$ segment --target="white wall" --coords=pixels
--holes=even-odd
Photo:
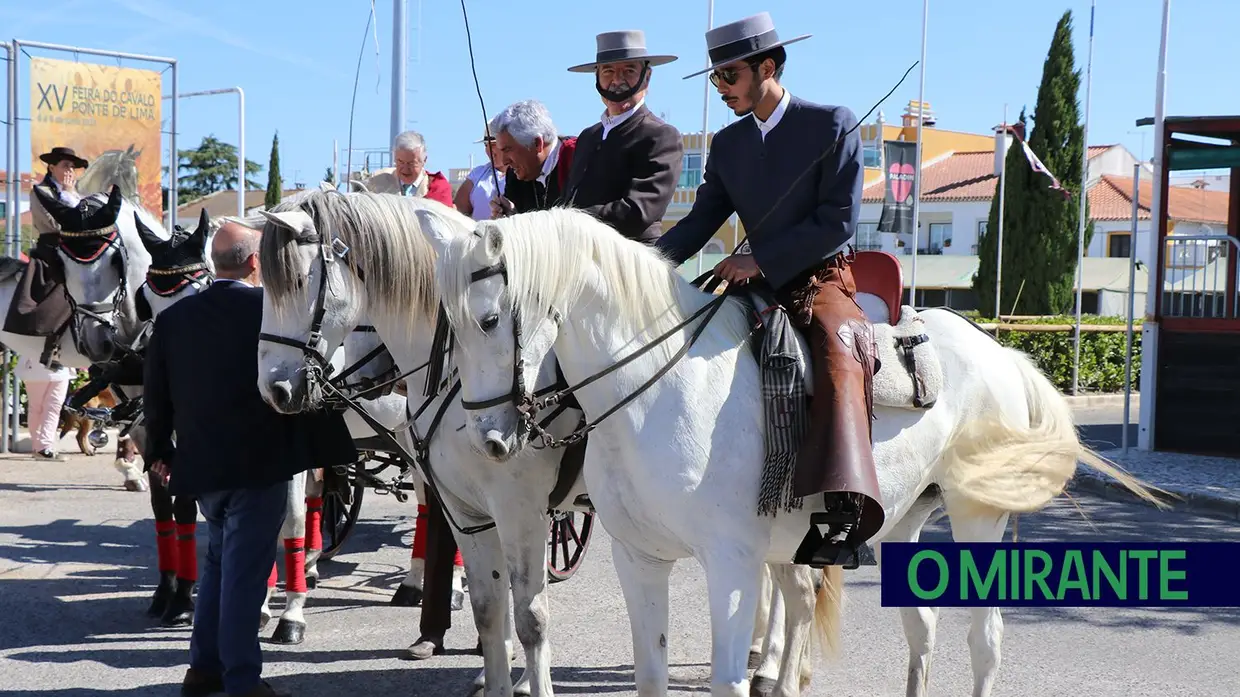
[[[1088,170],[1088,176],[1091,181],[1103,175],[1130,177],[1133,175],[1133,168],[1138,160],[1132,153],[1122,146],[1116,146],[1090,159]],[[1152,166],[1148,163],[1143,163],[1141,176],[1143,180],[1149,181],[1153,174]]]
[[[921,227],[920,233],[921,249],[929,245],[929,223],[951,223],[951,246],[944,249],[944,255],[973,255],[977,239],[978,222],[987,220],[990,208],[990,201],[949,202],[927,201],[920,206],[919,214]],[[883,251],[898,255],[911,253],[912,235],[903,235],[904,247],[897,247],[897,236],[893,233],[879,233]],[[864,203],[859,222],[877,224],[881,218],[882,203]]]

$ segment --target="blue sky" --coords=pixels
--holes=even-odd
[[[0,34],[7,38],[79,45],[178,58],[180,92],[240,85],[247,94],[247,157],[266,167],[272,135],[279,129],[283,180],[314,184],[332,162],[332,140],[346,147],[355,70],[370,7],[368,0],[61,0],[47,4],[7,1],[0,3]],[[704,66],[707,1],[633,0],[622,3],[546,0],[536,3],[467,0],[477,73],[489,115],[513,101],[532,97],[546,102],[562,133],[575,134],[598,119],[602,106],[588,76],[568,73],[566,67],[592,59],[595,33],[613,29],[644,28],[651,52],[677,54],[681,60],[655,70],[649,106],[683,131],[701,131],[705,76],[682,81],[683,76]],[[931,0],[925,93],[943,129],[984,132],[1001,121],[1005,101],[1013,119],[1026,104],[1032,114],[1043,63],[1055,23],[1065,9],[1073,10],[1078,64],[1083,70],[1088,51],[1089,1],[1006,3],[983,0]],[[860,117],[889,89],[920,54],[921,1],[851,2],[796,0],[718,0],[713,4],[716,25],[763,10],[770,11],[782,36],[812,33],[813,38],[790,47],[784,83],[796,95],[816,102],[849,105]],[[481,162],[482,115],[471,75],[464,23],[458,1],[425,1],[411,0],[407,124],[428,139],[432,171]],[[1152,115],[1162,1],[1158,0],[1099,0],[1096,14],[1090,144],[1125,143],[1136,155],[1151,155],[1152,128],[1136,129],[1135,119]],[[1240,114],[1240,96],[1222,66],[1235,47],[1234,27],[1240,26],[1240,1],[1182,0],[1173,4],[1168,67],[1167,114]],[[375,0],[378,27],[367,34],[358,82],[353,141],[355,149],[388,147],[393,0]],[[236,143],[236,101],[230,96],[192,98],[181,102],[178,147],[194,146],[207,134]],[[918,98],[918,70],[881,107],[889,121],[897,120],[908,100]],[[711,130],[724,125],[730,114],[712,92],[709,101]],[[27,115],[29,88],[22,74],[22,116]],[[66,55],[33,50],[30,54],[62,58]]]

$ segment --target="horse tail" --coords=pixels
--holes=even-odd
[[[840,648],[840,633],[844,578],[842,566],[823,566],[822,573],[822,582],[817,591],[814,612],[814,628],[823,653],[831,657],[837,656]]]
[[[1028,411],[1028,420],[1014,418],[1002,409],[992,409],[984,416],[966,421],[953,435],[946,450],[948,462],[940,483],[948,500],[1000,512],[1023,513],[1039,510],[1063,492],[1081,460],[1090,468],[1116,478],[1122,485],[1148,501],[1159,503],[1148,486],[1082,444],[1077,432],[1071,407],[1064,396],[1025,354],[1011,348],[1003,347],[1023,381]]]

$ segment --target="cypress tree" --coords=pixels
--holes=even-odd
[[[279,168],[278,135],[278,130],[274,136],[271,150],[268,171],[269,175],[266,193],[264,201],[265,207],[269,210],[280,202],[282,193],[282,183]]]
[[[1002,304],[999,312],[1019,314],[1060,314],[1070,312],[1074,307],[1080,197],[1083,193],[1081,162],[1085,146],[1078,99],[1081,75],[1074,65],[1071,11],[1066,11],[1057,24],[1044,67],[1033,116],[1034,126],[1026,142],[1071,195],[1071,199],[1050,188],[1050,178],[1032,171],[1018,143],[1014,145],[1007,159]],[[984,314],[997,314],[992,306],[994,289],[994,256],[998,239],[988,239],[979,244],[979,271],[973,282]],[[997,204],[993,202],[986,238],[998,238],[989,231],[997,231]],[[1090,222],[1085,229],[1085,245],[1089,244],[1094,230]]]

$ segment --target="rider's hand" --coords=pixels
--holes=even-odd
[[[498,195],[491,199],[490,203],[492,219],[502,218],[515,213],[515,205],[503,195]]]
[[[167,488],[170,478],[170,472],[168,466],[161,460],[156,460],[150,467],[151,472],[155,474],[160,480],[163,486]]]
[[[752,255],[734,254],[721,261],[714,269],[714,274],[733,284],[739,284],[759,275],[760,271]]]

